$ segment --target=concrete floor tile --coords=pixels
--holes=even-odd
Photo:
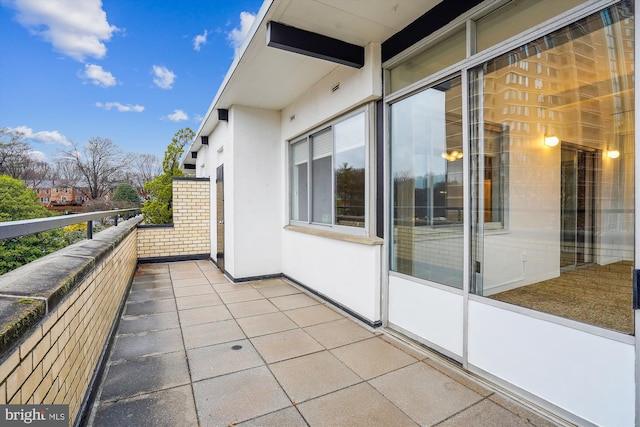
[[[197,263],[197,261],[182,261],[178,262],[172,262],[168,264],[171,272],[172,271],[196,270],[199,270]]]
[[[159,282],[159,283],[170,282],[171,278],[169,273],[167,270],[166,272],[154,274],[135,275],[132,282],[134,286],[140,284]]]
[[[533,424],[491,401],[486,399],[479,403],[461,412],[438,425],[440,427],[457,427],[480,426],[503,427],[531,427]]]
[[[319,302],[305,294],[301,293],[297,294],[289,295],[270,298],[270,301],[282,311],[287,310],[310,306],[319,304]]]
[[[191,380],[184,351],[169,353],[131,360],[116,364],[111,364],[102,384],[101,401],[112,401],[182,385],[189,384]]]
[[[125,306],[124,315],[128,316],[141,315],[176,311],[176,307],[174,299],[159,299],[155,300],[143,301],[135,302],[137,301],[127,302]]]
[[[120,321],[118,332],[120,334],[135,334],[159,330],[176,328],[179,326],[178,315],[174,310],[170,312],[136,316],[123,316]]]
[[[373,333],[360,326],[350,319],[343,318],[341,319],[315,325],[304,328],[304,330],[326,348],[330,349],[338,347],[374,337]]]
[[[417,426],[417,424],[374,389],[368,383],[361,383],[350,387],[300,404],[296,406],[310,426],[330,426],[334,427],[345,426],[392,426],[396,427],[407,426]]]
[[[305,327],[313,325],[332,321],[343,318],[343,316],[337,312],[323,305],[319,304],[311,306],[286,311],[285,314],[301,327]]]
[[[367,340],[361,341],[331,350],[331,352],[351,369],[363,378],[367,380],[411,364],[416,362],[416,359],[379,338],[373,338]]]
[[[171,329],[156,331],[133,335],[118,335],[116,339],[110,359],[112,362],[126,359],[130,359],[157,354],[174,352],[184,350],[182,335],[179,328]]]
[[[248,283],[232,283],[228,281],[221,283],[212,283],[213,288],[220,294],[225,292],[229,292],[247,289],[252,289],[252,286]]]
[[[182,328],[185,347],[189,349],[244,339],[246,337],[234,320],[227,320],[217,322],[207,323],[191,326],[187,326]]]
[[[256,290],[252,288],[248,288],[239,290],[221,293],[220,297],[224,302],[226,304],[255,300],[263,299],[264,297]]]
[[[272,298],[274,297],[290,295],[302,293],[302,291],[295,287],[288,284],[282,284],[280,285],[268,286],[256,288],[264,297],[268,298]]]
[[[267,368],[263,366],[196,382],[193,385],[196,406],[201,426],[227,426],[264,415],[291,406],[291,403]]]
[[[210,285],[208,280],[203,276],[199,276],[197,277],[181,279],[173,279],[172,282],[174,289],[178,288],[195,286],[202,285]]]
[[[400,349],[413,357],[421,361],[427,358],[427,354],[423,351],[420,350],[417,344],[415,346],[405,342],[401,340],[394,336],[387,335],[381,334],[375,334],[383,340],[396,347]]]
[[[270,369],[289,397],[293,402],[300,403],[319,396],[362,382],[361,378],[348,368],[327,350],[271,364]]]
[[[180,297],[199,295],[215,294],[215,292],[211,285],[207,284],[202,285],[188,286],[175,287],[173,290],[175,297],[179,298]]]
[[[257,336],[280,332],[297,328],[297,326],[291,319],[281,312],[275,312],[256,316],[240,318],[236,320],[247,336],[251,338]]]
[[[128,297],[128,302],[135,302],[152,300],[159,299],[173,298],[174,296],[173,290],[169,287],[166,288],[143,290],[138,289],[140,288],[132,289]]]
[[[513,413],[528,422],[538,427],[553,427],[557,425],[547,418],[540,415],[525,407],[521,404],[505,396],[494,393],[488,399]]]
[[[248,340],[239,340],[216,345],[202,347],[191,349],[187,351],[191,375],[193,381],[197,381],[247,369],[264,365],[260,356]]]
[[[268,364],[304,355],[323,350],[322,346],[315,341],[312,337],[302,330],[297,329],[251,338],[251,342]]]
[[[405,413],[421,425],[434,425],[469,407],[483,399],[483,397],[424,363],[419,362],[370,380],[369,383]]]
[[[90,425],[94,427],[137,426],[171,427],[180,426],[196,426],[198,423],[192,391],[190,385],[186,385],[139,396],[134,398],[121,400],[110,404],[100,404],[93,421]]]
[[[170,273],[172,281],[188,279],[201,279],[206,278],[201,270],[197,269],[191,270],[171,270],[171,273]]]
[[[250,282],[251,286],[257,289],[260,288],[267,287],[285,285],[283,284],[288,284],[288,282],[281,278],[272,278],[270,279],[258,280]]]
[[[264,299],[262,300],[249,301],[231,304],[228,304],[227,307],[231,312],[235,318],[239,318],[259,315],[262,314],[277,312],[279,310],[268,300]]]
[[[196,308],[219,305],[223,303],[220,298],[215,292],[210,294],[202,295],[198,295],[188,296],[176,298],[176,303],[179,310],[182,310]]]
[[[249,427],[307,427],[308,425],[300,414],[297,409],[293,407],[289,407],[248,421],[236,424],[236,426]]]
[[[182,327],[191,326],[200,324],[232,319],[232,315],[224,305],[218,305],[216,306],[204,307],[182,310],[179,311],[180,323]]]
[[[137,281],[135,278],[132,284],[131,282],[131,292],[148,291],[155,289],[171,289],[171,279],[169,279],[169,275],[167,273],[167,278],[160,280],[151,280],[143,281],[144,277],[139,277]]]
[[[430,357],[428,357],[422,360],[422,361],[447,376],[450,377],[468,388],[485,397],[492,395],[493,391],[462,372],[457,368],[447,364],[451,362],[446,362]]]
[[[213,271],[207,270],[203,270],[203,272],[208,281],[212,284],[221,284],[228,283],[230,282],[228,278],[221,272],[218,270]]]
[[[147,275],[163,273],[169,273],[169,263],[148,263],[146,264],[139,264],[136,271],[136,276],[141,275]]]
[[[197,266],[203,271],[219,271],[219,269],[209,260],[199,260],[201,261],[196,261]]]

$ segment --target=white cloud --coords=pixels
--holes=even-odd
[[[153,81],[157,86],[163,89],[171,89],[174,81],[175,81],[176,77],[175,73],[163,66],[153,65],[153,73],[155,77]]]
[[[145,107],[137,104],[133,105],[129,104],[125,105],[118,102],[108,102],[106,103],[96,102],[96,107],[104,108],[106,110],[110,110],[113,108],[117,109],[117,111],[122,112],[140,112],[144,111]]]
[[[194,116],[194,120],[197,122],[202,122],[204,120],[204,116],[201,115],[201,114],[197,114]]]
[[[238,55],[239,50],[251,27],[255,19],[256,15],[244,11],[240,13],[240,28],[235,28],[230,31],[227,36],[231,44],[234,49],[235,55]]]
[[[105,87],[109,87],[113,86],[117,84],[117,80],[111,73],[104,70],[101,66],[93,64],[85,64],[85,68],[84,72],[80,76],[86,79],[90,79],[94,85]]]
[[[168,115],[167,118],[168,119],[175,122],[183,121],[188,120],[188,115],[183,111],[179,109],[175,109],[177,110],[174,110],[173,114]]]
[[[33,132],[33,129],[26,126],[19,126],[15,128],[7,128],[10,132],[22,134],[24,139],[47,144],[59,144],[65,146],[72,146],[71,142],[64,136],[57,131],[45,131]]]
[[[41,151],[37,150],[30,150],[29,153],[31,158],[32,158],[38,161],[46,162],[48,159],[45,153]]]
[[[194,50],[199,51],[200,51],[201,45],[206,44],[207,40],[208,31],[205,29],[203,34],[199,35],[196,36],[193,40],[194,46]]]
[[[119,31],[117,27],[109,24],[101,0],[84,0],[80,1],[58,0],[9,0],[8,4],[17,11],[16,20],[32,33],[40,36],[46,41],[51,43],[56,50],[79,61],[84,61],[85,57],[103,58],[107,50],[104,42],[109,41],[113,33]]]

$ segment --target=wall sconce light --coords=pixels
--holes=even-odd
[[[544,145],[547,146],[552,147],[557,146],[559,142],[559,138],[557,136],[549,135],[545,135],[544,140]]]
[[[462,159],[463,155],[463,153],[456,150],[454,150],[449,153],[450,152],[443,152],[441,153],[441,157],[449,161],[453,161],[457,160]]]
[[[620,156],[620,152],[617,150],[611,150],[607,149],[606,156],[611,159],[616,159]]]

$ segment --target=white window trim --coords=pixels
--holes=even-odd
[[[375,207],[372,200],[371,193],[375,186],[375,175],[372,169],[375,165],[375,103],[368,103],[313,128],[303,134],[287,140],[285,152],[286,162],[286,201],[287,223],[294,231],[300,227],[319,230],[343,235],[364,236],[375,236],[375,230],[371,230],[372,224],[375,224]],[[332,172],[332,224],[327,224],[312,222],[311,200],[308,201],[310,208],[308,212],[308,220],[304,221],[291,219],[292,188],[291,183],[292,172],[291,145],[308,139],[314,134],[351,118],[364,112],[365,116],[365,196],[364,204],[365,208],[365,227],[355,227],[335,224],[335,177]],[[332,161],[335,157],[335,146],[333,146]],[[310,168],[311,156],[308,160]],[[311,181],[309,181],[309,189],[311,189]],[[311,198],[310,191],[307,197]]]

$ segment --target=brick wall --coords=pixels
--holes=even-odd
[[[137,264],[137,230],[133,219],[96,235],[96,239],[71,246],[40,260],[40,265],[25,265],[25,274],[14,274],[18,279],[12,279],[11,272],[2,277],[3,288],[20,285],[43,269],[69,267],[69,277],[50,286],[48,299],[54,306],[49,313],[33,326],[25,336],[3,355],[0,366],[0,404],[69,404],[70,425],[74,422],[85,396],[114,321]],[[57,295],[69,288],[69,292],[56,304]],[[84,257],[82,266],[77,266],[81,253]]]
[[[161,225],[151,225],[139,226],[138,235],[138,257],[143,261],[150,258],[173,257],[184,257],[192,255],[207,255],[211,254],[210,241],[210,183],[208,178],[181,178],[173,180],[173,226]]]

